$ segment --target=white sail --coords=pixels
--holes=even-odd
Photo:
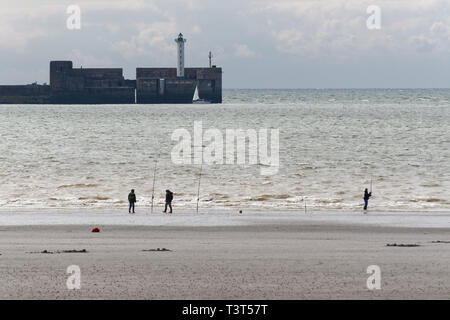
[[[193,101],[195,101],[199,100],[198,87],[197,85],[194,92]]]

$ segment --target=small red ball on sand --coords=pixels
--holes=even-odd
[[[96,228],[92,229],[92,232],[100,232],[100,229],[99,228]]]

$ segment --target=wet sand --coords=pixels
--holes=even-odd
[[[6,299],[380,299],[448,299],[450,292],[450,243],[432,241],[450,241],[450,230],[434,228],[393,228],[378,226],[344,225],[321,223],[290,222],[281,224],[271,223],[243,226],[199,227],[143,226],[100,226],[101,233],[91,233],[92,226],[18,226],[0,227],[0,299]],[[67,290],[66,283],[68,276],[66,270],[69,265],[78,265],[81,270],[81,290]],[[365,272],[369,265],[378,265],[381,269],[381,289],[371,291],[365,286],[369,275]],[[387,247],[391,244],[418,244],[418,247]],[[85,253],[67,253],[62,251],[87,249]],[[158,248],[165,248],[172,251],[150,251]],[[40,253],[45,250],[52,253]]]

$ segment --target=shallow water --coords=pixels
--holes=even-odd
[[[88,106],[0,105],[0,132],[2,139],[0,146],[0,208],[117,208],[125,206],[129,189],[136,189],[139,206],[148,206],[151,198],[154,160],[159,159],[155,185],[157,205],[163,204],[164,190],[168,188],[175,192],[174,207],[195,209],[200,165],[174,165],[169,154],[177,142],[170,139],[174,129],[185,128],[192,134],[194,121],[202,121],[203,129],[218,128],[225,135],[225,129],[247,129],[278,128],[280,132],[280,166],[277,174],[268,177],[260,174],[261,165],[203,165],[200,192],[200,208],[238,208],[304,209],[306,196],[307,207],[317,210],[341,209],[359,210],[362,203],[362,191],[373,182],[373,196],[369,206],[376,210],[443,210],[450,208],[450,90],[224,90],[224,104],[218,105],[119,105]]]

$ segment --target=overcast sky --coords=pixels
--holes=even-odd
[[[76,67],[123,67],[126,78],[135,79],[135,67],[176,66],[175,38],[180,31],[186,36],[186,66],[208,66],[208,51],[213,51],[213,63],[223,68],[224,88],[280,88],[439,87],[450,87],[450,0],[277,0],[246,1],[242,0],[192,0],[186,1],[164,0],[159,1],[133,0],[0,0],[0,84],[40,83],[47,82],[49,60],[73,60]],[[70,30],[66,28],[67,7],[74,4],[81,8],[81,30]],[[381,30],[369,30],[365,23],[370,15],[366,11],[369,5],[378,5],[381,9]]]

